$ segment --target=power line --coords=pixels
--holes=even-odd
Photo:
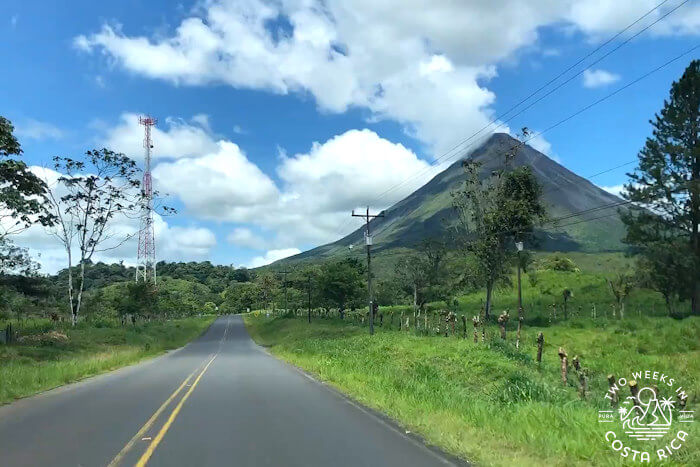
[[[555,128],[595,106],[614,96],[667,66],[700,47],[700,45],[696,45],[668,61],[603,97],[580,109],[572,114],[541,131],[533,134],[522,143],[526,143],[539,136]],[[436,166],[438,161],[449,155],[454,150],[450,150],[439,157],[427,168],[406,179],[383,192],[374,199],[375,203],[387,194],[409,181],[425,173]],[[652,23],[607,54],[603,58],[609,56],[613,51],[617,50],[623,45],[672,13],[690,0],[686,0]],[[612,38],[608,42],[626,31],[630,27],[667,2],[662,2]],[[499,116],[486,126],[462,142],[458,144],[455,148],[477,135],[486,128],[498,120]],[[631,161],[599,173],[587,178],[589,178],[605,173],[635,162]],[[347,224],[347,220],[342,226],[338,234],[340,237]],[[505,113],[507,114],[524,101],[522,101]],[[544,96],[545,97],[561,87],[559,86]],[[553,81],[568,71],[566,70],[552,80]],[[588,55],[594,54],[597,49]],[[590,65],[596,64],[599,60]],[[578,76],[584,69],[575,76]],[[501,124],[495,128],[500,128]],[[472,144],[467,149],[474,145]]]
[[[470,136],[461,141],[440,156],[435,159],[428,168],[390,188],[373,200],[374,204],[379,199],[408,181],[427,172],[431,168],[438,164],[437,162],[448,156],[454,151],[467,142],[468,142],[535,95],[592,55],[614,40],[650,14],[665,4],[669,0],[665,0],[650,10],[588,54],[549,81],[513,106],[506,111],[500,114],[479,130]],[[633,39],[674,12],[690,0],[685,0],[668,12],[623,42],[603,56],[590,64],[571,77],[566,81],[544,95],[527,107],[496,126],[496,129],[502,127],[509,121],[531,107],[535,104],[551,94],[581,74],[592,66],[598,63],[628,43]],[[470,148],[473,144],[466,148]]]
[[[426,169],[388,189],[375,198],[375,202],[393,190],[431,169],[435,166],[438,161],[449,155],[453,150],[474,137],[494,123],[502,116],[509,113],[549,84],[565,74],[578,64],[599,50],[605,45],[621,35],[644,18],[669,1],[665,0],[636,20],[603,44],[551,80],[546,84],[518,103],[506,112],[497,117],[487,125],[480,130],[456,145],[456,146],[439,157]],[[625,85],[573,113],[543,130],[532,135],[522,142],[526,143],[539,136],[555,128],[597,105],[614,96],[667,66],[700,47],[698,44]],[[619,45],[599,59],[577,73],[574,77],[579,75],[588,68],[611,54],[648,29],[674,12],[690,0],[685,0],[674,8]],[[591,178],[630,164],[636,161],[630,161],[586,178]],[[565,84],[571,81],[572,77],[534,102],[538,102],[543,98],[551,94]],[[347,220],[341,228],[338,235],[342,235],[346,225]],[[532,107],[533,103],[524,110]],[[504,125],[500,124],[496,128]]]
[[[523,145],[535,138],[559,126],[584,112],[614,96],[662,69],[699,48],[700,48],[700,44],[697,44],[678,55],[637,78],[603,97],[581,108],[575,112],[553,124],[541,131],[534,134],[522,141]],[[623,166],[628,165],[633,162],[628,162],[623,164],[599,173],[599,175]]]

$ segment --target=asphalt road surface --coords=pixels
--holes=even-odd
[[[158,358],[0,407],[0,466],[98,466],[115,465],[188,466],[381,466],[422,467],[454,465],[460,462],[427,447],[382,417],[356,404],[292,367],[272,357],[250,339],[240,316],[220,317],[203,336],[183,348]]]

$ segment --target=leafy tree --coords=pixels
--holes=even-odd
[[[127,285],[127,299],[124,303],[124,307],[123,311],[127,312],[132,315],[141,316],[151,316],[157,314],[158,306],[158,290],[151,281],[140,281],[138,282],[129,282]]]
[[[115,248],[130,238],[133,234],[118,235],[109,228],[116,216],[135,214],[141,206],[139,171],[134,161],[125,156],[106,149],[89,151],[86,154],[86,162],[69,158],[54,157],[55,168],[61,175],[56,186],[49,190],[48,195],[53,217],[57,220],[53,233],[61,242],[67,253],[68,269],[68,294],[72,323],[77,324],[85,282],[85,269],[95,253]],[[76,246],[79,257],[79,280],[76,292],[73,282],[73,251]],[[114,240],[111,245],[106,247],[102,244],[108,240]]]
[[[272,302],[279,290],[279,281],[275,274],[268,272],[257,277],[255,281],[259,292],[259,296],[264,309],[268,309],[268,307],[272,307]]]
[[[617,308],[619,311],[619,317],[624,319],[625,301],[636,285],[636,281],[633,275],[625,273],[621,273],[616,275],[613,279],[608,279],[607,281],[611,291],[616,300]]]
[[[414,255],[402,257],[397,263],[395,269],[395,275],[398,282],[402,287],[405,293],[412,297],[412,301],[415,313],[423,310],[426,303],[431,301],[442,300],[448,301],[452,288],[449,282],[446,264],[447,251],[443,242],[433,239],[423,241]]]
[[[47,185],[30,170],[24,162],[9,157],[12,156],[20,156],[22,152],[21,146],[13,134],[14,127],[8,120],[0,116],[0,240],[6,240],[7,236],[21,232],[36,222],[49,227],[54,221],[53,217],[47,209],[46,199]]]
[[[321,274],[321,269],[316,265],[307,265],[302,269],[295,271],[289,279],[293,288],[302,292],[303,307],[307,308],[307,314],[308,322],[311,323],[311,311],[315,304],[318,303],[321,292],[319,289],[319,278]]]
[[[26,249],[17,246],[5,238],[0,238],[0,274],[4,274],[13,273],[28,276],[32,276],[38,274],[39,264],[33,261]]]
[[[692,275],[687,275],[686,271],[692,271],[693,258],[687,254],[687,244],[684,238],[676,241],[680,245],[668,244],[648,245],[637,261],[637,280],[640,286],[648,287],[661,293],[664,298],[667,310],[670,316],[676,315],[676,305],[684,295],[688,296],[686,292],[692,285]]]
[[[580,270],[571,258],[569,258],[558,253],[552,255],[537,262],[537,269],[567,272],[580,272]]]
[[[529,167],[519,167],[509,171],[499,170],[482,180],[480,176],[481,163],[466,159],[463,163],[466,176],[464,184],[452,193],[453,205],[457,212],[457,243],[474,258],[467,281],[486,288],[485,319],[490,316],[493,289],[498,282],[508,282],[510,275],[510,260],[514,247],[514,241],[525,241],[531,238],[536,223],[544,219],[546,212],[541,200],[541,187]]]
[[[319,287],[322,299],[330,305],[337,308],[342,318],[347,307],[355,302],[359,303],[362,299],[362,293],[365,285],[363,276],[365,269],[361,262],[355,258],[349,258],[344,260],[328,262],[322,265],[319,280]]]
[[[678,282],[672,294],[691,299],[691,312],[700,316],[700,256],[700,91],[700,60],[693,60],[678,81],[672,83],[669,99],[664,101],[664,107],[651,123],[654,132],[638,155],[639,164],[635,171],[629,174],[630,182],[624,186],[623,198],[649,209],[636,209],[623,212],[621,216],[627,227],[626,242],[637,247],[646,258],[643,263],[647,270],[657,268],[663,269],[672,264],[681,269],[669,274],[672,278],[690,277],[690,285],[685,281]],[[685,262],[665,261],[659,254],[660,249],[672,247],[681,248],[692,261]],[[657,279],[661,276],[657,273],[652,273]],[[673,283],[663,284],[665,289]],[[660,283],[655,279],[652,284]],[[661,293],[669,294],[668,290]]]
[[[255,306],[259,301],[260,291],[258,285],[253,282],[243,282],[239,283],[235,283],[228,287],[222,294],[223,298],[222,306],[225,312],[241,313],[255,308]]]

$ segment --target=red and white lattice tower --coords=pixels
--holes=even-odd
[[[139,123],[144,126],[145,133],[144,140],[145,156],[143,181],[142,185],[143,195],[138,247],[138,257],[136,273],[136,281],[156,281],[155,241],[153,225],[153,196],[151,170],[151,151],[153,147],[151,136],[151,127],[157,123],[157,120],[149,116],[144,117],[139,117]]]

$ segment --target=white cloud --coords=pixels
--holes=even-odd
[[[620,79],[619,75],[600,69],[585,69],[582,77],[583,81],[583,86],[587,88],[594,88],[603,87],[613,83]]]
[[[614,195],[621,197],[622,193],[624,190],[624,184],[617,184],[619,185],[605,186],[600,186],[602,189]]]
[[[209,260],[211,250],[216,244],[216,237],[209,229],[198,227],[190,227],[170,226],[164,218],[156,214],[154,218],[154,231],[157,249],[157,260],[176,261]],[[67,266],[67,255],[61,242],[51,234],[52,230],[36,224],[11,238],[19,246],[27,247],[31,255],[40,262],[44,272],[53,273]],[[106,240],[101,249],[106,251],[96,253],[92,261],[116,262],[123,261],[128,265],[134,265],[137,260],[137,248],[139,219],[125,216],[116,216],[109,226],[111,239]],[[61,196],[65,190],[55,184],[61,173],[42,167],[32,165],[31,170],[46,182],[54,190],[57,197]],[[78,257],[75,250],[73,254],[74,260]]]
[[[15,131],[16,135],[21,138],[32,139],[36,140],[57,139],[62,138],[64,134],[62,130],[53,124],[32,119],[29,119],[22,123],[17,125]]]
[[[277,188],[272,180],[250,161],[235,143],[222,140],[215,144],[212,151],[203,152],[199,157],[183,158],[170,162],[162,162],[153,169],[154,186],[162,192],[178,196],[188,209],[188,214],[207,219],[238,221],[245,221],[254,216],[256,210],[276,201],[279,195]]]
[[[277,168],[279,184],[257,167],[235,143],[223,139],[216,141],[213,135],[204,131],[200,145],[192,147],[193,155],[165,161],[165,155],[155,161],[153,170],[154,186],[162,193],[177,197],[185,206],[184,213],[195,218],[250,225],[271,231],[271,236],[264,243],[249,230],[240,226],[228,236],[231,243],[256,249],[296,247],[330,241],[353,230],[353,223],[346,222],[351,209],[370,203],[376,209],[383,209],[402,199],[427,181],[444,167],[432,167],[407,148],[382,138],[371,130],[349,130],[322,143],[313,143],[307,153],[290,156],[281,154]],[[188,123],[178,120],[177,133],[188,135],[201,128],[202,119]],[[156,148],[164,146],[156,134],[153,140]],[[166,138],[176,138],[171,129],[162,135]],[[114,135],[117,131],[106,129],[107,134]]]
[[[152,78],[188,85],[223,83],[239,88],[264,90],[281,94],[300,91],[311,93],[321,111],[342,112],[353,106],[369,109],[373,118],[395,120],[403,125],[408,133],[427,143],[438,153],[490,121],[495,95],[486,88],[487,80],[496,74],[494,65],[513,56],[520,49],[537,46],[539,28],[549,25],[563,25],[594,38],[619,30],[653,7],[658,0],[623,2],[608,0],[517,0],[456,2],[452,0],[348,0],[340,2],[325,2],[321,0],[281,0],[277,2],[258,0],[212,0],[194,9],[169,36],[128,36],[117,26],[104,25],[97,33],[75,37],[74,44],[80,50],[101,52],[124,69]],[[655,34],[700,34],[700,5],[688,5],[655,28]],[[646,18],[652,22],[672,6],[664,6]],[[292,28],[280,31],[280,22],[288,23]]]
[[[294,248],[288,248],[284,249],[274,250],[270,250],[263,256],[257,256],[252,259],[247,266],[249,268],[254,268],[266,265],[278,260],[301,253],[300,249]]]
[[[197,156],[208,152],[212,153],[218,150],[216,143],[211,137],[208,122],[208,117],[202,114],[194,115],[191,122],[173,118],[167,118],[152,128],[152,138],[154,145],[152,152],[153,159],[166,158],[177,158]],[[139,123],[139,115],[134,113],[123,113],[117,126],[110,128],[100,140],[102,145],[117,152],[121,152],[136,160],[142,160],[144,153],[143,139],[144,135],[144,128]]]
[[[235,245],[256,250],[264,250],[268,243],[260,236],[255,234],[249,228],[235,228],[227,237],[228,242]]]

